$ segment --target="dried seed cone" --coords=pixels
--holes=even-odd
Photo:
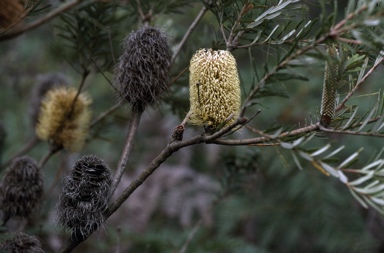
[[[9,218],[17,216],[22,217],[29,217],[32,212],[39,206],[43,193],[44,185],[43,178],[36,162],[33,158],[25,157],[16,158],[5,173],[1,183],[0,189],[1,201],[0,209],[4,212],[5,220]]]
[[[240,81],[239,80],[236,61],[232,54],[228,51],[222,50],[215,51],[211,49],[199,49],[193,56],[190,62],[190,111],[191,115],[189,121],[191,124],[208,126],[211,129],[215,129],[226,121],[232,115],[234,116],[227,123],[227,125],[235,121],[239,113],[241,101]]]
[[[12,234],[10,238],[8,238],[1,242],[0,247],[0,252],[19,253],[44,253],[44,250],[42,248],[42,244],[40,240],[35,236],[32,236],[22,232],[20,232]]]
[[[23,5],[17,0],[1,0],[0,3],[0,31],[2,27],[3,28],[5,29],[7,28],[20,19],[25,10],[24,9]]]
[[[121,102],[126,102],[130,104],[134,110],[144,110],[146,106],[153,105],[159,101],[167,89],[171,64],[171,54],[166,35],[161,31],[153,27],[145,26],[140,29],[131,33],[124,41],[124,52],[121,56],[115,70],[115,85],[118,92],[118,96]]]
[[[64,178],[62,193],[60,197],[60,201],[58,207],[58,215],[60,224],[72,230],[72,239],[82,241],[90,234],[104,223],[105,219],[103,213],[107,209],[110,196],[110,189],[112,180],[110,170],[103,160],[94,155],[83,156],[83,157],[75,163],[74,167],[70,176]]]
[[[38,83],[34,88],[32,91],[31,104],[30,111],[32,126],[35,127],[38,121],[41,105],[42,101],[49,90],[60,87],[68,86],[68,80],[64,75],[57,73],[51,73],[53,74],[48,74],[39,76],[37,79],[38,79]]]
[[[328,60],[325,67],[325,73],[323,87],[322,95],[321,108],[320,112],[321,116],[320,122],[324,127],[328,127],[335,114],[336,100],[336,91],[338,67],[337,63],[334,63]],[[328,54],[333,58],[338,56],[338,52],[336,46],[329,46],[327,49]]]
[[[91,101],[85,94],[80,94],[73,106],[73,102],[77,93],[77,89],[61,87],[49,91],[42,102],[38,122],[36,126],[36,133],[39,138],[43,140],[49,141],[56,147],[62,147],[67,150],[74,152],[78,151],[83,147],[89,128],[91,116],[91,112],[89,108]]]

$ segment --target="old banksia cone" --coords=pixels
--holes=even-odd
[[[21,19],[25,11],[23,6],[21,2],[17,0],[1,0],[0,3],[0,32],[2,29],[6,29]]]
[[[107,208],[110,196],[110,188],[112,180],[110,170],[103,160],[96,156],[92,155],[86,155],[76,162],[70,175],[64,178],[62,192],[58,208],[59,223],[65,227],[71,229],[72,233],[72,239],[82,241],[95,230],[101,226],[105,220],[103,213]]]
[[[236,61],[232,54],[228,51],[222,50],[215,51],[211,49],[199,49],[193,56],[190,62],[190,116],[189,120],[190,124],[203,125],[214,131],[217,127],[224,123],[229,124],[235,121],[239,113],[241,98],[240,87]],[[233,116],[227,123],[226,120],[232,115]]]
[[[14,216],[25,217],[29,217],[32,212],[39,206],[43,193],[43,179],[39,168],[35,160],[29,157],[21,157],[13,160],[13,162],[3,176],[0,188],[0,193],[1,199],[0,208],[3,212],[5,221]]]
[[[120,101],[129,103],[134,110],[142,110],[146,107],[157,103],[167,89],[171,62],[171,54],[166,35],[161,31],[153,27],[145,26],[140,29],[131,33],[123,42],[124,52],[121,56],[115,70],[115,79],[116,87]]]
[[[75,101],[77,90],[70,88],[61,87],[61,88],[52,89],[47,94],[41,105],[38,122],[36,126],[36,134],[40,139],[49,141],[53,147],[62,147],[67,150],[72,152],[79,151],[83,146],[88,132],[91,116],[91,112],[89,108],[91,101],[85,94],[80,94]]]
[[[14,233],[4,236],[5,237],[0,243],[0,252],[19,253],[44,253],[44,250],[42,248],[42,244],[40,240],[35,236],[32,236],[22,232],[17,232],[19,233]]]

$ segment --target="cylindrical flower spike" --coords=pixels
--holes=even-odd
[[[95,230],[101,226],[105,220],[103,212],[107,209],[110,196],[110,189],[112,180],[110,170],[103,160],[94,155],[88,155],[83,157],[75,163],[74,167],[70,176],[66,177],[63,182],[63,187],[58,208],[59,223],[65,227],[71,229],[72,233],[72,239],[78,241],[82,241]]]
[[[22,232],[17,232],[19,233],[10,234],[9,237],[6,235],[4,239],[0,243],[0,252],[25,253],[44,253],[44,250],[42,248],[42,244],[40,240],[35,236],[32,236]]]
[[[1,199],[0,208],[4,213],[4,220],[17,216],[26,218],[39,206],[43,193],[44,184],[42,175],[36,161],[34,159],[25,156],[25,157],[16,158],[12,163],[6,172],[2,180],[0,188]]]
[[[320,124],[325,127],[328,127],[335,114],[336,100],[336,88],[338,79],[338,75],[339,67],[337,63],[331,60],[326,61],[322,97],[320,114],[321,114]],[[331,58],[338,58],[339,55],[338,50],[334,45],[327,47],[327,52]]]
[[[124,41],[124,52],[121,56],[115,70],[115,79],[116,87],[120,101],[129,103],[134,110],[144,110],[146,106],[149,106],[157,103],[168,88],[169,75],[171,64],[171,54],[166,35],[158,29],[153,27],[145,26],[140,29],[131,33]]]
[[[39,138],[43,140],[50,141],[54,147],[62,147],[67,150],[74,152],[78,151],[83,147],[89,128],[91,116],[91,112],[89,108],[91,101],[85,94],[80,94],[74,102],[77,92],[77,90],[70,88],[61,87],[61,88],[52,89],[47,94],[41,105],[38,123],[36,126],[36,133]]]
[[[241,100],[241,92],[236,61],[232,54],[228,51],[222,50],[215,51],[211,49],[199,49],[193,56],[190,62],[190,112],[189,123],[197,125],[205,125],[210,131],[214,131],[221,125],[227,125],[234,122],[239,115]]]

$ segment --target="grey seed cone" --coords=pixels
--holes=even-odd
[[[6,172],[1,182],[0,191],[1,196],[0,209],[4,212],[5,220],[14,216],[25,217],[29,217],[34,210],[39,206],[43,193],[43,186],[44,188],[43,178],[35,160],[29,157],[23,156],[25,157],[16,158],[12,163]]]
[[[169,74],[171,66],[171,52],[168,43],[167,37],[162,31],[153,27],[145,26],[140,29],[131,33],[123,42],[124,51],[120,58],[115,70],[115,84],[120,102],[124,103],[128,103],[132,106],[134,110],[143,110],[148,106],[157,104],[168,88]]]
[[[32,236],[22,232],[17,232],[19,233],[10,234],[3,237],[9,237],[0,242],[0,252],[25,253],[44,253],[44,250],[42,248],[42,244],[40,240],[35,236]]]
[[[94,155],[86,155],[76,162],[70,175],[64,178],[62,192],[58,207],[58,213],[59,223],[63,226],[72,230],[72,236],[74,240],[82,240],[104,223],[105,219],[103,213],[108,207],[110,188],[112,180],[110,170],[103,160]]]

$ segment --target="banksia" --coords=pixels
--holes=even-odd
[[[45,98],[42,102],[37,125],[36,126],[36,133],[39,138],[50,142],[54,148],[61,147],[71,152],[79,151],[83,146],[85,142],[90,124],[91,114],[89,107],[91,100],[84,94],[80,94],[74,103],[73,103],[77,93],[77,90],[70,88],[61,87],[61,88],[52,89],[47,93]]]
[[[38,121],[39,115],[40,110],[42,101],[49,90],[60,87],[68,86],[68,82],[67,78],[63,75],[58,73],[53,73],[51,74],[43,75],[38,77],[38,83],[34,88],[32,91],[31,101],[31,105],[30,109],[31,119],[33,127],[35,127]]]
[[[134,110],[141,111],[146,107],[157,103],[161,98],[168,87],[169,74],[171,63],[171,54],[166,35],[161,31],[153,27],[145,26],[140,29],[131,33],[123,42],[124,52],[121,56],[115,70],[115,78],[116,88],[120,102],[126,102],[130,104]]]
[[[326,61],[322,97],[320,114],[321,114],[320,124],[324,126],[324,127],[328,127],[335,114],[336,100],[336,89],[338,78],[338,73],[339,69],[337,63],[330,60]],[[339,53],[336,47],[333,45],[327,48],[328,55],[332,58],[338,58]]]
[[[0,188],[0,193],[1,199],[0,208],[4,213],[4,219],[5,221],[12,217],[18,216],[21,217],[29,217],[32,212],[39,206],[43,193],[43,189],[44,185],[41,173],[35,160],[29,157],[21,157],[13,160],[13,162],[5,173],[2,180]]]
[[[0,3],[0,32],[2,28],[6,29],[13,24],[20,20],[25,11],[23,5],[17,0],[1,0]]]
[[[0,252],[19,253],[44,253],[44,250],[42,248],[42,244],[40,240],[35,236],[33,236],[26,234],[22,232],[18,232],[11,235],[11,237],[4,240],[0,243]]]
[[[110,196],[110,189],[112,180],[110,170],[103,160],[93,155],[84,156],[75,163],[71,175],[64,178],[62,193],[60,197],[60,201],[58,207],[58,213],[59,223],[63,226],[72,230],[72,240],[77,241],[82,241],[95,230],[101,226],[105,220],[103,213],[107,209]]]
[[[236,61],[232,54],[228,51],[222,50],[215,51],[211,49],[200,49],[195,53],[190,61],[190,112],[189,123],[197,125],[203,125],[212,131],[224,123],[227,125],[234,122],[239,114],[241,99],[240,83],[237,68]],[[228,120],[231,115],[232,119]]]

